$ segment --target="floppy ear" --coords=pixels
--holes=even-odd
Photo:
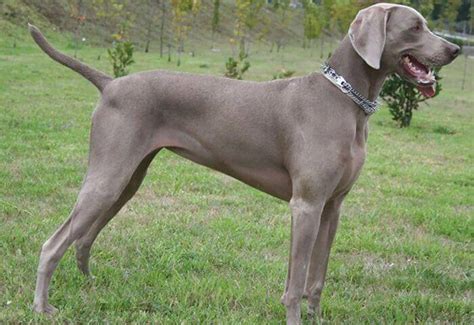
[[[349,31],[349,38],[354,49],[367,64],[373,68],[378,70],[380,67],[380,63],[386,40],[386,27],[388,16],[388,10],[379,6],[374,6],[363,10],[359,11],[355,19],[351,24]]]

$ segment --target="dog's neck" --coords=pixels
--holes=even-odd
[[[383,84],[388,74],[382,69],[376,70],[367,65],[364,61],[353,48],[347,35],[341,42],[339,46],[335,51],[328,61],[329,66],[333,68],[338,74],[344,77],[346,81],[350,83],[352,87],[362,95],[372,101],[376,100],[381,90]]]

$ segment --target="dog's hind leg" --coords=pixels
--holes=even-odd
[[[77,266],[84,275],[90,276],[89,264],[90,252],[93,244],[98,235],[107,224],[134,195],[139,188],[147,172],[147,170],[152,160],[159,150],[157,150],[146,157],[140,164],[133,175],[130,181],[117,201],[106,213],[97,219],[86,233],[75,241],[76,255]]]
[[[88,233],[93,223],[105,216],[117,203],[123,196],[124,191],[130,183],[132,178],[141,164],[151,152],[150,142],[152,137],[145,134],[139,129],[139,125],[128,119],[123,112],[115,111],[110,108],[99,109],[94,116],[91,137],[89,167],[75,206],[70,216],[43,245],[40,256],[34,302],[34,311],[52,313],[56,310],[48,302],[48,289],[53,273],[66,250],[74,241]]]

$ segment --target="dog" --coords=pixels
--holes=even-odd
[[[328,61],[323,73],[312,73],[307,76],[267,82],[241,81],[219,77],[160,71],[142,72],[115,79],[59,52],[50,45],[36,27],[29,25],[31,35],[42,50],[53,59],[79,73],[99,89],[101,97],[92,117],[88,169],[76,203],[69,217],[43,245],[40,255],[34,301],[34,311],[54,314],[56,309],[48,303],[48,289],[53,272],[68,247],[75,242],[77,263],[80,270],[87,275],[91,246],[101,230],[136,192],[145,176],[148,166],[157,153],[164,148],[190,160],[226,174],[262,191],[288,202],[292,213],[290,258],[285,289],[281,300],[286,308],[287,324],[301,324],[300,303],[303,296],[308,299],[308,314],[318,315],[321,293],[323,288],[331,246],[336,232],[342,202],[358,177],[365,160],[369,115],[375,111],[376,99],[387,76],[396,73],[416,85],[427,98],[434,95],[435,80],[431,68],[449,64],[459,53],[459,47],[435,35],[428,29],[426,21],[416,10],[401,5],[379,3],[360,11],[351,25],[348,33]]]

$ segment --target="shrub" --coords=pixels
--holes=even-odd
[[[273,80],[280,79],[289,78],[293,76],[295,72],[294,70],[287,70],[283,68],[273,74]]]
[[[384,85],[380,95],[387,104],[393,120],[396,121],[401,128],[409,126],[411,121],[414,110],[418,109],[420,103],[426,100],[418,91],[415,85],[394,74],[387,79]],[[438,95],[442,88],[440,82],[441,78],[439,75],[439,68],[435,72],[435,76],[437,81],[436,86],[436,91],[434,96]]]
[[[108,49],[108,53],[109,59],[113,67],[113,72],[115,77],[121,77],[127,75],[129,72],[127,67],[134,63],[133,57],[134,47],[132,43],[128,41],[115,41],[112,49]]]
[[[236,61],[233,57],[229,57],[225,65],[226,69],[225,76],[230,78],[242,80],[243,79],[243,75],[250,67],[250,62],[246,60],[248,56],[247,54],[242,51],[241,51],[237,60]]]

